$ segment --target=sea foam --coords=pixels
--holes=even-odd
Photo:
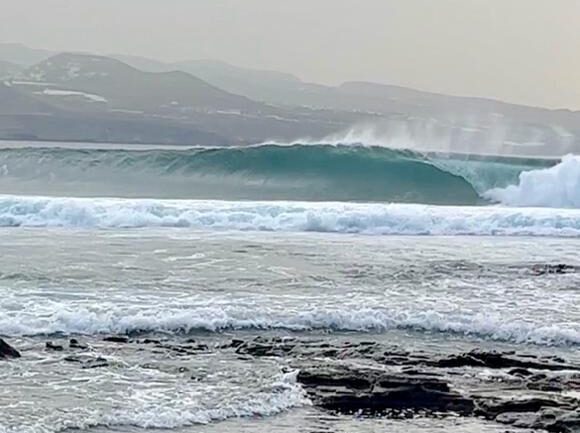
[[[522,172],[519,177],[519,184],[491,190],[484,194],[488,198],[508,206],[526,206],[560,208],[580,208],[580,157],[575,155],[566,155],[558,165],[548,168]]]
[[[159,305],[154,308],[134,306],[118,306],[112,303],[105,303],[88,307],[55,303],[33,313],[25,311],[11,313],[0,318],[0,328],[5,335],[18,336],[65,334],[80,334],[89,335],[118,333],[125,334],[149,332],[190,333],[201,331],[208,332],[220,332],[228,330],[271,330],[308,331],[317,330],[371,332],[384,332],[392,330],[410,330],[418,332],[432,332],[508,342],[544,345],[580,345],[580,328],[575,324],[539,324],[517,317],[505,317],[498,314],[470,313],[466,312],[446,313],[434,310],[417,310],[401,308],[379,308],[346,306],[342,308],[327,306],[307,306],[299,310],[288,308],[226,305],[216,306],[203,305],[180,308]]]
[[[205,230],[347,233],[357,233],[371,235],[459,235],[558,236],[575,237],[580,236],[580,210],[566,209],[510,208],[495,206],[473,207],[383,204],[293,202],[260,202],[88,198],[63,198],[20,196],[0,196],[0,227],[46,227],[113,228],[177,227]]]

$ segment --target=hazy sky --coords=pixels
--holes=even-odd
[[[214,58],[244,66],[292,72],[307,80],[330,83],[352,80],[366,80],[403,85],[447,93],[492,97],[529,104],[580,109],[580,0],[0,0],[0,42],[21,42],[31,46],[49,49],[125,53],[171,60],[195,58]]]

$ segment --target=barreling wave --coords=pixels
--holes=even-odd
[[[456,157],[444,158],[439,155],[425,155],[409,151],[375,147],[315,144],[309,145],[265,145],[240,148],[214,148],[133,150],[123,149],[19,148],[0,149],[0,193],[81,196],[113,196],[193,199],[345,201],[369,201],[450,205],[475,205],[489,203],[489,197],[484,194],[489,189],[506,187],[516,183],[522,171],[547,165],[546,161],[494,160],[467,160]]]
[[[547,236],[580,237],[580,210],[570,209],[512,208],[494,206],[482,207],[399,204],[316,202],[272,202],[138,199],[72,198],[18,196],[0,196],[0,227],[66,227],[89,228],[129,228],[162,227],[190,228],[203,230],[350,233],[373,235],[416,235]]]

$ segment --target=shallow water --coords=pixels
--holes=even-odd
[[[136,432],[146,428],[194,432],[305,431],[399,431],[402,427],[412,432],[467,431],[493,432],[506,430],[476,419],[416,419],[408,421],[374,420],[324,414],[312,408],[285,359],[244,358],[223,350],[185,358],[144,345],[103,343],[102,335],[121,334],[183,342],[189,339],[212,348],[226,340],[264,336],[298,336],[332,342],[373,340],[431,353],[466,351],[475,348],[500,349],[580,360],[580,277],[579,273],[538,275],[533,265],[562,262],[580,267],[580,239],[476,237],[382,237],[336,234],[197,231],[173,228],[141,229],[2,228],[0,234],[2,257],[0,268],[0,333],[23,352],[22,360],[0,363],[0,432],[55,432],[77,427],[89,431]],[[63,342],[72,335],[92,347],[94,355],[109,359],[108,367],[80,369],[78,364],[63,361],[68,354],[44,350],[46,341]]]

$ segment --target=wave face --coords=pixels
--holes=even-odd
[[[487,203],[487,198],[481,198],[488,189],[505,187],[516,182],[521,171],[532,169],[547,162],[488,160],[469,160],[423,155],[409,151],[358,145],[265,145],[242,148],[202,148],[179,150],[76,149],[66,148],[16,148],[0,150],[0,193],[75,196],[112,196],[190,199],[347,201],[371,201],[449,205],[473,205]]]
[[[107,228],[180,227],[208,230],[346,233],[357,233],[375,235],[456,235],[552,236],[580,237],[580,210],[559,209],[450,206],[438,206],[403,204],[376,204],[321,202],[264,202],[177,200],[33,197],[25,196],[0,196],[0,227],[50,227]]]

